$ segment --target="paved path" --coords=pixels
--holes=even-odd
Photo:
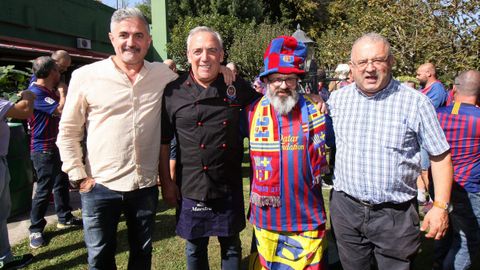
[[[18,244],[22,240],[28,237],[29,233],[28,229],[30,225],[30,212],[28,212],[18,215],[10,219],[8,223],[9,241],[12,246]],[[74,212],[75,211],[81,208],[81,203],[80,196],[78,192],[70,191],[70,204]],[[54,211],[54,206],[52,202],[48,208],[47,212],[46,217],[48,224],[56,224],[57,218]]]

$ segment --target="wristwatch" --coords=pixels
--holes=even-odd
[[[440,208],[449,212],[449,214],[452,210],[452,205],[450,203],[446,202],[433,201],[433,206]]]

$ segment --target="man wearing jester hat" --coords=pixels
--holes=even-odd
[[[326,269],[325,255],[326,245],[325,224],[326,220],[321,187],[321,176],[329,170],[325,157],[325,140],[326,132],[325,117],[308,97],[298,94],[298,83],[305,73],[300,67],[306,57],[306,46],[291,36],[282,36],[272,40],[264,55],[264,71],[259,75],[266,85],[266,95],[248,108],[250,151],[252,170],[251,207],[250,221],[254,227],[258,257],[253,267],[257,269],[275,269],[281,265],[296,269]]]

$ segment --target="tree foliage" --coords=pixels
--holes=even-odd
[[[143,15],[144,15],[149,23],[153,22],[152,21],[151,10],[151,0],[142,0],[144,1],[140,3],[135,6],[142,11]]]
[[[175,14],[175,16],[169,16],[168,21],[169,28],[172,29],[182,18],[189,17],[198,17],[208,15],[224,15],[236,17],[238,20],[245,21],[249,21],[253,20],[260,21],[262,18],[263,8],[261,2],[254,0],[172,0],[167,2],[169,14]]]
[[[203,25],[208,26],[219,32],[223,40],[226,61],[232,61],[236,63],[241,74],[247,78],[252,79],[259,74],[260,69],[263,65],[263,54],[269,42],[274,38],[281,35],[289,35],[291,31],[280,24],[276,24],[272,25],[263,23],[258,26],[255,22],[243,23],[234,17],[223,15],[204,15],[199,17],[187,17],[184,21],[179,21],[172,31],[171,40],[167,45],[168,55],[176,61],[178,65],[185,69],[189,68],[186,53],[187,48],[186,41],[190,30],[197,26]]]
[[[300,0],[244,0],[168,0],[169,16],[168,22],[172,40],[168,47],[176,60],[186,66],[185,47],[184,43],[189,30],[198,25],[209,25],[219,31],[225,38],[225,47],[230,59],[237,62],[244,74],[251,76],[258,67],[262,59],[257,56],[262,55],[268,41],[279,33],[292,34],[298,24],[316,43],[315,53],[318,65],[328,70],[334,70],[337,64],[349,62],[351,46],[355,39],[368,32],[377,32],[383,35],[390,41],[395,58],[394,75],[414,75],[417,67],[424,62],[433,62],[444,81],[452,80],[455,75],[466,69],[480,69],[478,58],[480,51],[480,0]]]
[[[15,102],[19,100],[17,93],[28,88],[29,79],[31,74],[25,71],[20,70],[16,69],[14,65],[10,65],[6,66],[0,66],[0,98],[1,98]]]
[[[207,26],[212,28],[222,36],[225,53],[225,58],[228,58],[228,54],[230,47],[233,43],[235,33],[235,29],[241,25],[241,22],[233,16],[210,14],[212,15],[204,15],[197,17],[187,17],[177,23],[172,30],[171,41],[167,45],[168,55],[177,62],[177,64],[185,69],[188,67],[187,54],[186,56],[187,47],[186,43],[189,31],[198,26]]]
[[[416,68],[424,62],[433,62],[445,82],[451,80],[460,71],[474,68],[479,69],[480,65],[477,59],[479,52],[480,0],[466,1],[442,1],[428,0],[424,1],[402,0],[395,1],[373,0],[364,1],[358,0],[339,0],[330,3],[327,9],[329,16],[326,29],[321,32],[316,54],[322,66],[333,68],[337,63],[348,61],[352,42],[363,34],[372,31],[382,34],[390,41],[396,61],[393,72],[397,75],[410,75],[415,74]]]
[[[235,36],[234,42],[229,51],[229,61],[232,61],[236,63],[240,72],[245,78],[252,79],[260,73],[260,70],[263,66],[263,57],[265,50],[272,39],[281,35],[290,35],[290,29],[284,27],[280,24],[276,24],[272,25],[263,23],[259,25],[251,24],[244,24],[243,27],[237,29]]]

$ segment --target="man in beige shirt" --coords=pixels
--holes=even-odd
[[[57,141],[63,163],[62,169],[68,173],[71,183],[79,187],[82,201],[82,212],[88,256],[89,269],[116,269],[115,254],[117,224],[123,212],[127,223],[130,252],[128,269],[151,269],[152,237],[158,197],[157,179],[160,144],[161,107],[163,90],[167,84],[177,78],[177,75],[162,63],[150,63],[144,59],[151,42],[148,24],[140,11],[134,7],[115,11],[112,16],[109,37],[114,48],[115,56],[80,68],[73,73],[69,88],[69,92],[60,124],[60,129]],[[86,138],[86,156],[83,157],[81,143]]]

